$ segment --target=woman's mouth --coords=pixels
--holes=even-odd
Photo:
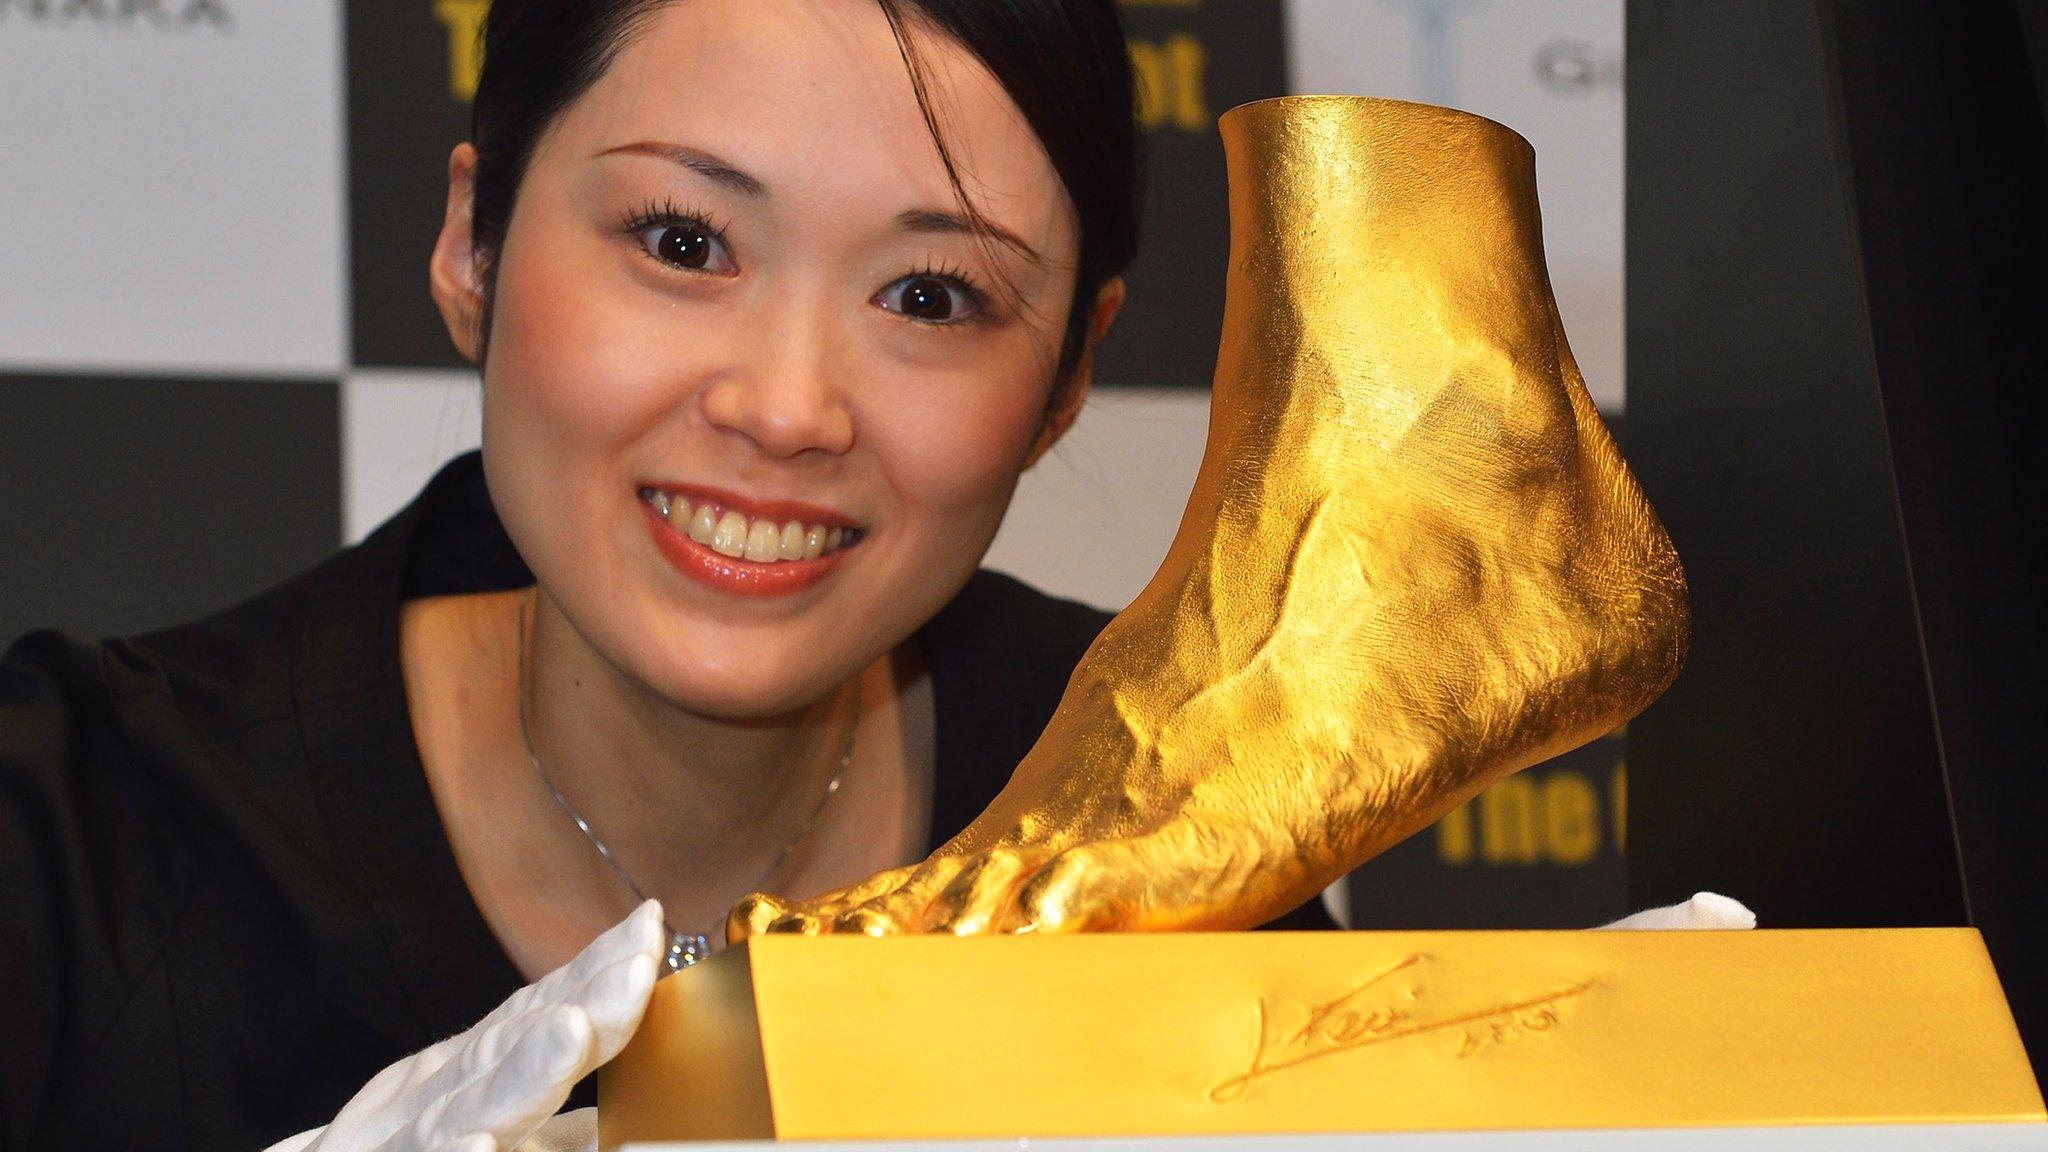
[[[841,550],[860,540],[861,529],[798,519],[750,515],[708,499],[692,500],[687,494],[643,486],[639,491],[640,499],[659,514],[672,529],[726,557],[760,563],[812,560]]]
[[[847,552],[865,536],[865,530],[823,510],[787,505],[739,509],[735,499],[701,491],[690,492],[647,486],[637,492],[657,546],[678,570],[716,589],[740,595],[761,596],[785,595],[813,585],[838,566]]]

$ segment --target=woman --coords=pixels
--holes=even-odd
[[[1021,473],[1059,438],[1087,393],[1090,348],[1114,322],[1135,243],[1138,177],[1126,50],[1110,0],[497,0],[488,27],[473,137],[451,155],[448,210],[429,279],[455,343],[483,368],[484,452],[447,467],[412,505],[358,547],[234,611],[147,637],[92,646],[44,632],[17,644],[0,674],[0,965],[5,965],[5,1147],[254,1147],[327,1120],[379,1067],[476,1021],[511,992],[564,963],[647,896],[660,899],[671,962],[708,946],[732,901],[754,889],[804,897],[922,858],[981,811],[1051,714],[1069,671],[1107,617],[977,569]]]

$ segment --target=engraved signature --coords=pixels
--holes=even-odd
[[[1596,981],[1590,979],[1532,997],[1465,1010],[1432,1009],[1430,989],[1424,975],[1432,956],[1418,952],[1405,956],[1330,1000],[1308,1006],[1305,1024],[1275,1043],[1273,1010],[1264,996],[1257,1003],[1257,1038],[1249,1068],[1212,1086],[1206,1094],[1212,1102],[1225,1103],[1242,1097],[1258,1080],[1328,1056],[1412,1037],[1457,1030],[1460,1038],[1452,1055],[1461,1059],[1524,1034],[1549,1032],[1561,1022],[1556,1006],[1593,988]]]

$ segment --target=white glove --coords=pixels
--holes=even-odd
[[[1685,902],[1640,911],[1599,927],[1603,929],[1636,930],[1673,930],[1754,929],[1757,921],[1754,913],[1737,900],[1711,892],[1699,892]]]
[[[637,1028],[648,1003],[666,941],[659,903],[649,899],[618,925],[597,938],[569,963],[517,992],[472,1028],[394,1063],[372,1078],[327,1125],[283,1140],[265,1152],[510,1152],[556,1113],[578,1081],[617,1054]]]

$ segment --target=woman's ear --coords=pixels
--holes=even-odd
[[[447,199],[442,227],[430,259],[430,289],[457,350],[472,363],[480,363],[483,292],[477,278],[476,252],[472,224],[472,209],[476,151],[467,141],[454,147],[449,160]]]
[[[1106,281],[1098,291],[1092,309],[1085,345],[1073,371],[1059,384],[1049,406],[1046,421],[1025,462],[1025,469],[1031,468],[1066,433],[1078,416],[1092,383],[1092,351],[1109,330],[1125,299],[1126,287],[1122,276],[1116,276]]]

